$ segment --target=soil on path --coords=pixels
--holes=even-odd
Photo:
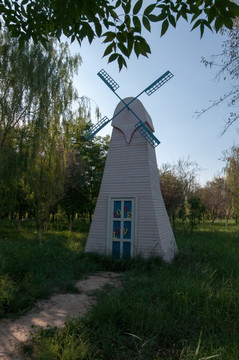
[[[80,293],[74,294],[59,294],[53,295],[50,299],[46,300],[38,301],[35,307],[23,316],[13,321],[9,320],[4,320],[0,321],[0,360],[19,360],[23,358],[18,354],[21,343],[28,341],[31,337],[33,330],[32,326],[39,326],[44,328],[48,326],[55,327],[62,327],[67,319],[82,316],[86,313],[95,302],[92,292],[102,289],[105,285],[120,286],[120,281],[119,274],[110,272],[100,272],[90,276],[83,280],[78,281],[75,285]]]

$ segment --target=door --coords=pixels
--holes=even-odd
[[[118,259],[121,258],[127,259],[133,256],[134,241],[135,213],[135,204],[134,199],[111,199],[111,209],[110,234],[110,250],[114,258]]]

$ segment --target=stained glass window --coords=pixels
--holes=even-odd
[[[113,221],[113,238],[121,239],[120,238],[121,226],[121,222],[119,221]]]
[[[123,242],[123,258],[125,259],[129,259],[131,255],[131,242]]]
[[[131,239],[131,222],[129,221],[124,221],[123,232],[123,239]]]
[[[112,248],[112,254],[115,259],[119,259],[120,257],[120,241],[113,241]]]
[[[121,218],[121,201],[114,201],[113,216],[115,218]]]
[[[131,218],[132,214],[132,201],[124,201],[124,218]]]
[[[112,254],[115,259],[118,259],[122,257],[126,259],[130,258],[133,255],[132,250],[134,238],[134,200],[118,199],[112,199],[112,215],[111,230],[112,228],[111,248]]]

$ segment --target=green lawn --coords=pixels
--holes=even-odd
[[[108,289],[98,294],[98,302],[93,309],[84,319],[68,322],[65,328],[41,331],[34,338],[34,359],[43,360],[109,359],[200,360],[212,359],[231,360],[239,360],[239,348],[238,344],[239,334],[239,239],[235,239],[237,227],[231,223],[227,229],[223,223],[213,225],[204,225],[199,232],[195,232],[191,235],[176,230],[179,253],[171,265],[166,264],[156,258],[145,261],[139,258],[128,262],[118,262],[106,257],[94,255],[85,255],[81,252],[88,232],[46,233],[43,247],[41,249],[33,238],[1,239],[1,276],[12,290],[13,300],[20,280],[28,287],[28,279],[32,286],[36,278],[42,284],[41,277],[50,284],[45,291],[41,292],[39,296],[46,296],[54,286],[66,290],[73,287],[73,281],[86,271],[103,270],[123,271],[123,289]],[[11,312],[11,301],[4,300],[3,313]],[[1,299],[4,295],[4,280],[1,280]],[[29,307],[38,295],[36,291],[29,302]],[[14,265],[7,267],[8,259],[12,264],[14,256],[17,260]],[[39,270],[44,260],[46,270]],[[74,263],[68,265],[71,258]],[[62,275],[57,277],[59,270]]]
[[[78,225],[79,232],[71,232],[64,230],[59,232],[55,231],[49,231],[44,234],[43,239],[43,246],[40,247],[37,240],[37,234],[34,230],[34,224],[27,222],[23,224],[19,234],[17,230],[17,225],[13,222],[2,221],[0,224],[0,317],[21,313],[32,307],[37,298],[46,298],[54,291],[74,291],[74,281],[80,277],[82,273],[98,269],[93,263],[87,261],[82,251],[86,240],[89,226],[83,223]]]

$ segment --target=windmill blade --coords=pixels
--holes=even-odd
[[[97,74],[114,93],[119,87],[119,86],[109,74],[103,69],[101,70],[100,70]]]
[[[109,74],[102,68],[97,74],[103,81],[115,94],[121,101],[125,106],[116,114],[109,120],[106,116],[99,121],[96,125],[92,126],[87,135],[87,139],[89,140],[109,122],[115,118],[120,113],[126,108],[128,108],[134,116],[138,119],[138,123],[134,126],[152,147],[154,148],[160,144],[160,142],[153,134],[150,130],[141,120],[130,107],[129,105],[135,101],[139,96],[145,92],[149,96],[151,95],[174,76],[169,70],[162,75],[150,85],[146,89],[141,92],[127,104],[125,102],[115,91],[120,87]]]
[[[115,93],[117,96],[125,106],[110,119],[110,120],[107,118],[108,119],[103,125],[99,127],[99,130],[98,130],[91,135],[90,135],[89,139],[94,136],[95,133],[97,132],[110,121],[111,121],[116,117],[126,108],[137,118],[138,122],[135,126],[136,128],[149,144],[154,148],[160,144],[160,142],[153,134],[150,130],[141,120],[135,112],[129,106],[135,99],[135,98],[132,100],[127,104],[119,95]]]
[[[121,99],[121,100],[125,106],[123,109],[125,109],[127,106],[128,110],[140,121],[135,125],[135,127],[137,130],[153,148],[157,147],[160,143],[160,141],[155,137],[151,131],[141,120],[138,116],[128,105],[132,103],[132,101],[130,101],[127,105],[124,100]],[[133,102],[135,99],[134,97]],[[114,115],[117,116],[118,114]],[[120,113],[122,111],[121,109]]]
[[[143,91],[149,96],[152,94],[162,86],[174,76],[170,71],[168,71],[166,72],[156,80],[149,86]]]
[[[154,148],[160,144],[160,142],[153,134],[150,130],[141,120],[138,116],[128,105],[132,103],[132,101],[130,101],[127,105],[126,102],[117,95],[123,103],[125,105],[112,119],[114,118],[127,107],[130,112],[137,118],[138,122],[135,126],[135,127],[150,145]],[[133,101],[135,100],[134,98]]]
[[[160,142],[153,134],[148,128],[142,121],[139,121],[135,126],[139,132],[153,148],[157,147],[160,143]]]
[[[113,119],[109,119],[107,118],[109,117],[105,116],[89,129],[88,133],[86,135],[86,139],[89,140],[96,134],[106,125]]]

